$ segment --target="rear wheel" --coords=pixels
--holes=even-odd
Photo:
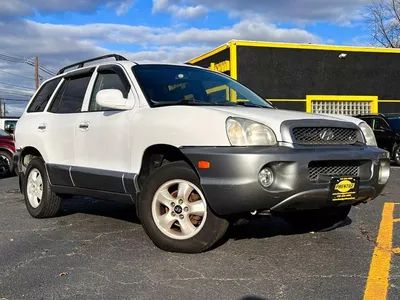
[[[351,209],[351,205],[346,205],[348,206],[343,206],[330,208],[326,208],[317,210],[311,210],[292,212],[284,214],[281,217],[289,224],[294,228],[299,229],[304,229],[317,231],[321,231],[328,230],[334,228],[342,223],[347,217]]]
[[[155,245],[163,250],[172,252],[195,253],[201,252],[206,250],[216,243],[225,233],[229,225],[228,221],[215,215],[208,205],[196,174],[186,162],[172,162],[154,171],[146,180],[141,192],[138,210],[140,219],[146,232]]]
[[[50,185],[44,163],[41,158],[35,157],[28,164],[23,185],[23,190],[25,198],[25,203],[28,211],[32,217],[39,218],[47,218],[56,216],[60,210],[61,204],[61,199],[51,191]]]

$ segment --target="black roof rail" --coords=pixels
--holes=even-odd
[[[127,61],[128,59],[118,54],[107,54],[109,55],[105,55],[97,57],[82,61],[66,66],[62,68],[58,71],[57,75],[63,74],[67,68],[68,69],[77,66],[78,68],[82,68],[84,65],[86,63],[95,61],[108,58],[115,58],[116,61]]]

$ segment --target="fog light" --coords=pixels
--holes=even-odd
[[[380,184],[386,184],[389,178],[390,174],[390,161],[388,160],[381,160],[380,163],[379,171],[378,182]]]
[[[263,187],[267,188],[271,186],[274,180],[274,176],[273,171],[269,168],[265,168],[261,170],[258,176],[259,177],[259,181]]]

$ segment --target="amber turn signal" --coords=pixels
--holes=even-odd
[[[210,167],[210,162],[206,161],[199,161],[198,164],[198,168],[203,169],[209,169]]]

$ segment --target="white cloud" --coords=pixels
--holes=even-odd
[[[256,14],[266,17],[270,20],[275,21],[311,22],[320,21],[329,21],[341,23],[345,23],[357,17],[364,5],[369,4],[372,0],[277,0],[217,0],[153,0],[153,10],[161,12],[162,11],[169,12],[179,16],[173,12],[180,7],[184,8],[191,6],[195,7],[199,5],[210,10],[219,10],[227,12],[231,15],[242,19],[246,18],[248,14]],[[170,9],[174,6],[174,10]]]
[[[117,1],[119,2],[112,1],[107,3],[106,6],[109,7],[114,8],[116,11],[117,15],[122,15],[128,12],[132,7],[134,3],[134,0],[127,0],[125,1]]]
[[[294,42],[317,43],[321,41],[318,37],[304,30],[295,28],[291,29],[281,28],[258,19],[242,21],[230,27],[220,29],[192,28],[175,29],[160,27],[134,26],[114,24],[63,25],[45,24],[29,21],[15,23],[10,31],[10,26],[0,26],[0,43],[11,48],[22,48],[25,52],[32,55],[38,51],[47,55],[64,55],[68,52],[71,56],[77,51],[92,49],[99,53],[106,50],[100,48],[101,43],[128,44],[135,44],[143,47],[154,46],[172,45],[176,46],[180,45],[184,46],[196,44],[214,46],[224,43],[232,39],[241,39]],[[29,41],[30,49],[23,49]],[[30,33],[22,38],[15,37],[25,35],[26,31]]]
[[[208,13],[208,9],[204,6],[200,4],[194,5],[187,5],[185,1],[179,1],[157,0],[153,0],[153,13],[160,12],[168,12],[178,17],[183,18],[194,18],[206,15]]]
[[[105,5],[106,7],[110,7],[114,9],[118,15],[124,14],[130,10],[133,4],[134,0],[52,0],[48,1],[40,0],[10,0],[8,1],[2,1],[0,8],[0,20],[7,20],[20,17],[26,17],[34,15],[36,12],[42,15],[52,13],[57,13],[69,11],[75,12],[92,13],[96,11],[100,6]]]
[[[230,27],[219,29],[182,28],[178,29],[159,27],[134,26],[111,24],[65,25],[45,24],[29,21],[15,21],[11,23],[0,24],[0,41],[1,49],[29,58],[38,55],[40,62],[55,70],[64,65],[93,56],[111,52],[101,45],[108,43],[124,45],[128,48],[132,44],[140,46],[136,54],[124,51],[133,58],[142,60],[177,61],[184,61],[232,39],[245,39],[267,41],[317,43],[322,42],[318,37],[302,29],[284,29],[268,23],[263,23],[262,20],[255,19],[242,21]]]

